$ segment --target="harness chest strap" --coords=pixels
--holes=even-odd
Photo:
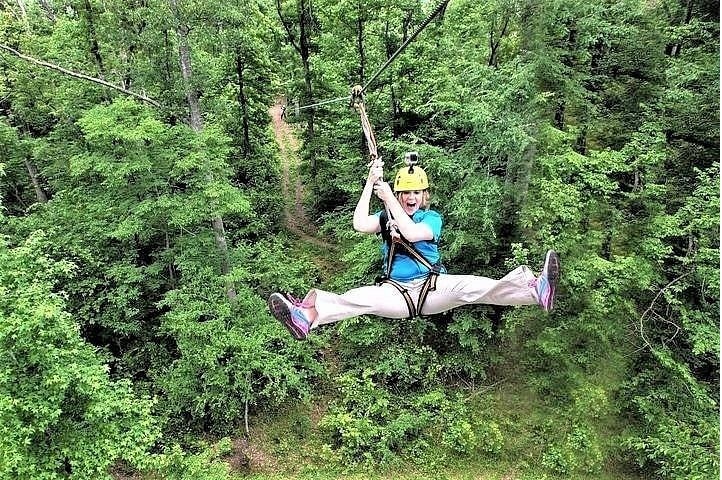
[[[378,280],[377,284],[389,283],[397,289],[402,295],[407,305],[410,319],[422,314],[422,310],[429,292],[436,290],[436,281],[438,276],[441,272],[442,267],[440,263],[432,264],[411,244],[402,237],[390,244],[388,255],[386,272],[390,273],[393,257],[395,253],[397,243],[401,244],[408,252],[413,257],[423,265],[430,270],[422,286],[417,305],[415,307],[407,289],[399,283],[387,277],[383,277]]]
[[[390,231],[389,218],[388,212],[382,210],[379,220],[380,220],[382,237],[388,246],[386,269],[386,275],[390,275],[394,254],[395,256],[398,243],[406,250],[406,252],[430,271],[434,269],[434,265],[429,262],[416,248],[414,245],[409,242],[400,234],[392,235]]]

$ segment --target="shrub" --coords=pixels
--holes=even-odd
[[[501,449],[503,440],[499,427],[492,422],[483,424],[475,420],[468,409],[464,398],[459,394],[451,394],[439,387],[420,392],[401,394],[394,394],[373,380],[373,371],[368,369],[356,375],[351,372],[342,375],[338,380],[339,400],[330,407],[319,426],[328,436],[330,448],[342,462],[353,464],[361,463],[367,465],[388,464],[406,455],[415,457],[440,454],[438,446],[442,446],[441,455],[451,454],[465,456],[479,452],[496,453]]]
[[[41,254],[42,236],[36,235],[22,246],[10,249],[0,239],[0,388],[0,477],[35,480],[60,478],[83,479],[110,478],[108,468],[121,458],[131,465],[140,464],[160,433],[150,415],[152,401],[138,398],[127,381],[110,381],[107,367],[91,346],[81,339],[78,326],[64,309],[62,296],[52,291],[53,278],[72,269],[72,265],[52,263]]]

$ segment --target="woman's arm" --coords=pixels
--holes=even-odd
[[[374,189],[376,194],[385,204],[397,225],[400,233],[410,242],[415,242],[423,240],[434,240],[434,235],[432,229],[426,223],[415,223],[405,212],[387,182],[379,182]]]
[[[354,212],[353,221],[353,226],[356,231],[364,233],[376,233],[380,232],[380,222],[378,216],[370,214],[370,202],[375,182],[379,180],[383,174],[382,168],[380,167],[371,167],[364,187]]]

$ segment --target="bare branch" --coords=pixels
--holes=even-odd
[[[657,294],[650,305],[642,315],[639,321],[639,327],[640,335],[642,339],[645,344],[651,351],[655,349],[646,337],[644,333],[644,320],[647,315],[651,312],[655,304],[661,295],[669,288],[674,284],[683,278],[689,275],[692,272],[688,272],[674,279],[661,289]],[[666,320],[666,322],[672,324],[678,329],[670,340],[671,341],[678,333],[680,328],[675,324],[670,321]]]
[[[111,88],[136,98],[157,107],[161,107],[160,103],[144,95],[133,92],[100,79],[66,69],[57,65],[41,60],[25,55],[6,45],[0,44],[0,48],[22,59],[32,63],[38,65],[57,71],[75,78],[77,78],[97,83],[106,87]]]
[[[507,378],[503,378],[492,384],[483,386],[482,386],[477,390],[472,393],[466,397],[465,402],[467,402],[480,395],[490,391],[499,385],[505,382]]]
[[[680,326],[670,320],[656,312],[652,312],[654,316],[664,323],[671,325],[676,329],[674,334],[668,339],[662,339],[662,343],[665,347],[669,341],[670,343],[678,335],[681,330]],[[668,316],[669,311],[665,312]]]
[[[22,18],[26,28],[27,30],[28,26],[27,13],[25,5],[24,0],[18,0],[17,2],[20,9]]]
[[[53,24],[56,22],[56,18],[54,10],[52,4],[47,0],[40,0],[40,3],[42,7],[45,11],[48,18]]]

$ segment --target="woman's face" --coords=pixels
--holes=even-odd
[[[411,216],[418,210],[422,207],[423,199],[423,190],[417,190],[413,191],[401,192],[399,201],[403,209],[407,214],[407,215]]]

